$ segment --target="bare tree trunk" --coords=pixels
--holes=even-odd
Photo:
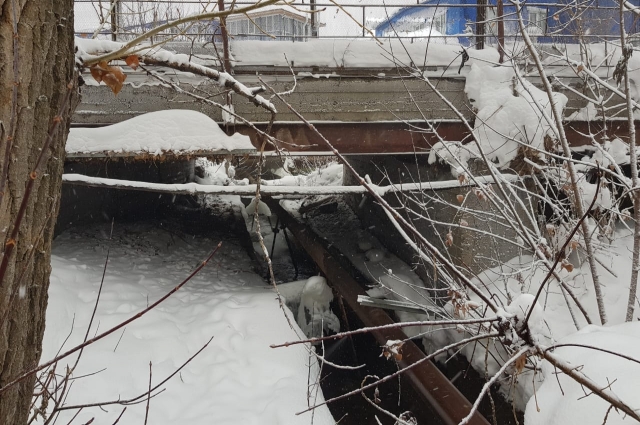
[[[15,243],[9,237],[24,195],[26,185],[48,133],[74,72],[73,39],[73,0],[0,0],[0,123],[0,160],[4,189],[0,195],[0,233],[3,243],[1,252],[4,257],[6,245]],[[37,364],[40,358],[50,271],[50,251],[54,225],[58,210],[65,142],[68,131],[70,115],[75,99],[61,117],[60,126],[51,143],[51,156],[35,180],[14,247],[9,256],[8,268],[0,281],[0,387],[21,373]],[[22,424],[26,422],[34,381],[32,377],[4,393],[0,399],[0,424]]]

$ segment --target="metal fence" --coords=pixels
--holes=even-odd
[[[401,38],[410,42],[428,39],[436,43],[460,43],[470,46],[482,47],[486,43],[491,44],[516,42],[520,37],[515,8],[507,2],[501,10],[493,2],[501,4],[503,0],[479,0],[477,4],[462,4],[455,0],[432,1],[427,4],[408,0],[361,0],[356,3],[352,0],[340,1],[340,7],[326,0],[303,0],[283,6],[273,6],[247,15],[235,15],[228,18],[226,28],[231,38],[237,40],[279,40],[304,41],[314,38]],[[178,18],[217,9],[217,1],[177,0],[132,1],[128,0],[75,0],[75,31],[80,36],[127,40],[157,26]],[[538,43],[574,43],[581,39],[591,43],[619,39],[618,6],[610,0],[597,0],[557,2],[539,1],[527,3],[523,15],[528,32]],[[218,20],[206,20],[171,28],[155,36],[159,40],[168,39],[179,41],[220,41],[221,28]],[[639,32],[640,26],[635,14],[628,12],[625,21],[626,32],[633,36]],[[226,7],[243,7],[256,2],[226,0]]]

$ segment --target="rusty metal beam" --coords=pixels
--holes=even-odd
[[[603,121],[570,121],[565,123],[564,128],[571,147],[578,147],[591,145],[591,138],[587,135],[594,134],[596,141],[602,141],[602,138],[605,133],[610,140],[617,137],[628,143],[629,128],[628,121],[624,120],[606,121],[606,131],[604,131],[605,125]],[[640,121],[635,120],[636,136],[636,143],[640,143]]]
[[[376,308],[369,308],[361,306],[357,300],[359,295],[366,295],[364,290],[354,279],[330,254],[323,245],[320,238],[305,226],[297,221],[280,206],[278,201],[268,199],[267,203],[301,244],[325,275],[329,283],[347,302],[349,306],[357,315],[366,327],[375,327],[395,323],[384,310]],[[447,425],[457,425],[470,411],[472,405],[440,371],[431,361],[425,361],[405,372],[408,378],[413,386],[435,410]],[[389,340],[407,340],[403,346],[403,358],[399,362],[401,367],[406,367],[425,358],[424,352],[399,329],[375,330],[372,334],[381,346]],[[481,414],[477,412],[468,423],[474,425],[489,425],[489,423]]]
[[[439,141],[439,137],[447,141],[456,141],[469,140],[469,133],[464,125],[457,121],[442,121],[434,124],[438,134],[429,131],[425,122],[411,122],[411,125],[403,122],[315,122],[315,127],[344,155],[367,154],[428,153],[432,146]],[[284,142],[280,147],[295,153],[327,152],[327,147],[320,138],[303,123],[293,122],[275,122],[273,128],[273,136]],[[596,140],[602,137],[604,125],[602,121],[572,121],[565,123],[565,131],[572,147],[590,146],[591,140],[586,134],[597,134]],[[628,122],[620,120],[607,122],[606,133],[609,138],[619,137],[628,142]],[[234,130],[249,137],[258,150],[260,146],[257,132],[250,127],[237,124]],[[637,143],[640,143],[640,122],[636,122]],[[255,126],[262,131],[266,130],[267,123],[259,123]]]
[[[343,154],[349,155],[358,154],[371,154],[428,153],[432,146],[439,141],[439,137],[447,141],[455,141],[468,140],[469,134],[464,125],[455,121],[445,121],[434,124],[438,134],[429,131],[426,123],[412,122],[411,126],[402,122],[330,122],[314,123],[315,127]],[[277,123],[273,125],[274,136],[285,143],[281,147],[293,152],[326,152],[327,147],[318,136],[302,123]],[[572,147],[579,147],[592,144],[588,134],[598,134],[602,136],[604,126],[601,121],[572,121],[565,123],[565,131]],[[605,132],[609,138],[619,137],[628,142],[628,123],[624,121],[608,121]],[[250,137],[255,146],[259,147],[256,131],[247,126],[237,125],[235,130]],[[636,122],[637,143],[640,143],[640,122]],[[259,124],[255,127],[265,130],[267,124]]]
[[[423,153],[439,140],[435,134],[428,131],[428,125],[416,123],[414,128],[410,128],[405,122],[329,122],[315,124],[319,131],[343,154],[394,153],[405,153],[414,152]],[[319,151],[326,151],[327,147],[320,138],[303,123],[279,123],[275,122],[273,128],[273,136],[286,143],[279,147],[295,152],[304,151],[310,152]],[[463,126],[458,122],[441,122],[433,125],[437,128],[439,136],[449,141],[456,141],[464,139],[468,134]],[[250,137],[254,146],[259,145],[257,134],[251,127],[237,125],[235,130]],[[266,130],[266,123],[255,126],[262,130]]]

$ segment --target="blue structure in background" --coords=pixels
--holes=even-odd
[[[586,37],[587,42],[599,42],[617,37],[620,33],[618,4],[616,0],[593,0],[582,4],[579,11],[569,3],[565,8],[557,5],[568,0],[531,0],[529,5],[524,2],[523,17],[529,34],[539,43],[577,43],[578,39],[576,35],[582,32]],[[419,5],[404,8],[376,27],[375,31],[376,37],[426,37],[431,29],[442,35],[456,36],[462,45],[474,45],[478,9],[476,0],[426,0]],[[505,37],[507,43],[519,34],[519,27],[515,13],[515,7],[510,4],[508,0],[503,0]],[[485,34],[497,36],[496,0],[487,0]],[[634,13],[625,13],[625,27],[628,34],[640,33],[640,20]],[[629,0],[633,5],[640,5],[640,0]],[[495,38],[486,41],[495,44]]]

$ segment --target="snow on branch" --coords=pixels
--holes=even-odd
[[[149,46],[137,46],[123,50],[126,44],[107,40],[85,39],[76,37],[75,41],[76,49],[76,62],[79,67],[100,65],[96,61],[105,56],[115,52],[122,52],[110,59],[124,59],[134,56],[147,65],[164,66],[184,72],[189,72],[215,80],[222,87],[229,89],[246,98],[256,105],[264,108],[272,113],[278,113],[272,102],[262,97],[257,93],[264,91],[263,87],[250,88],[239,82],[230,74],[192,62],[187,54],[176,54],[160,48]]]
[[[254,197],[256,192],[256,185],[236,185],[232,186],[212,185],[204,185],[196,183],[172,184],[166,184],[93,177],[80,174],[63,174],[63,183],[85,186],[144,191],[161,193],[182,194],[214,194],[218,195],[229,194]],[[261,185],[260,192],[264,195],[298,197],[316,195],[330,195],[363,194],[368,191],[362,186],[282,186],[278,185],[270,186]],[[429,190],[447,189],[464,186],[457,180],[420,183],[404,184],[400,186],[381,186],[371,185],[380,196],[393,192]],[[477,178],[485,183],[490,183],[490,178]],[[519,178],[518,176],[504,175],[504,178],[514,179]]]

